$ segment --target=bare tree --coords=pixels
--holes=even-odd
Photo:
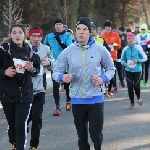
[[[3,20],[5,25],[10,29],[12,24],[17,23],[21,23],[23,19],[22,18],[23,9],[19,7],[21,6],[20,5],[19,0],[4,0],[3,11],[3,18],[4,16]]]
[[[150,21],[149,23],[150,19],[149,17],[150,9],[150,3],[148,3],[148,0],[141,0],[141,16],[143,21],[149,26],[150,26]]]

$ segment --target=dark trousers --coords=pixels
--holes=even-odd
[[[148,76],[149,70],[148,71],[149,68],[149,60],[145,61],[147,62],[142,63],[142,75],[141,79],[143,80],[144,78],[143,77],[145,73],[145,80],[144,80],[146,84],[148,80]]]
[[[25,146],[26,143],[25,143],[27,136],[26,130],[27,124],[27,120],[30,112],[31,104],[29,103],[16,103],[2,102],[4,113],[6,117],[8,124],[8,132],[9,142],[16,145],[17,150],[24,150]]]
[[[139,72],[131,72],[125,71],[125,73],[127,84],[128,90],[129,98],[132,104],[134,104],[134,90],[135,92],[135,93],[138,99],[139,97],[140,99],[140,84],[141,74],[143,73]]]
[[[118,76],[121,83],[124,79],[123,76],[123,67],[121,63],[122,62],[116,62],[116,66],[115,66],[118,73]]]
[[[74,123],[77,130],[78,138],[78,142],[79,150],[90,150],[90,146],[88,142],[88,121],[89,123],[89,131],[91,139],[94,144],[94,146],[95,150],[101,150],[102,140],[103,142],[103,136],[102,132],[103,128],[103,114],[104,104],[102,103],[98,104],[73,104],[72,106],[72,110],[74,119]]]
[[[28,125],[30,121],[32,121],[31,134],[30,146],[35,147],[37,147],[39,143],[40,131],[42,128],[42,118],[43,106],[45,102],[45,92],[41,92],[35,95],[34,96],[34,100],[32,104],[31,111],[30,116],[29,114]]]
[[[59,91],[60,83],[59,83],[54,80],[53,79],[52,77],[53,85],[53,95],[55,102],[56,106],[60,105],[60,96]],[[69,87],[70,83],[64,83],[64,88],[66,91],[66,100],[70,99],[69,94]]]

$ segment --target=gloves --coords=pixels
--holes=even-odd
[[[116,46],[118,46],[118,44],[116,43],[111,44],[115,47]]]

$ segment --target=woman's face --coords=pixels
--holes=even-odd
[[[25,36],[24,32],[21,27],[13,27],[10,34],[10,37],[14,43],[20,47],[22,47],[22,46]]]

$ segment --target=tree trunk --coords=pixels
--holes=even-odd
[[[3,21],[3,0],[0,0],[0,21],[1,19],[0,24],[0,43],[4,37],[5,37],[6,33]]]

